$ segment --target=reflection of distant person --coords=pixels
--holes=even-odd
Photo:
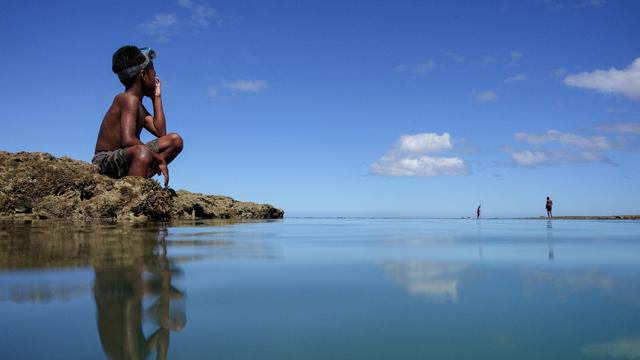
[[[478,219],[480,218],[481,206],[480,204],[477,208],[477,219]]]
[[[552,233],[552,221],[548,219],[547,224],[547,232],[548,252],[548,259],[550,260],[554,260],[554,251]]]
[[[546,199],[546,209],[548,218],[552,218],[552,208],[553,204],[552,200],[548,197]]]

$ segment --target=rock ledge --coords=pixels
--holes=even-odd
[[[113,179],[98,173],[97,167],[91,164],[66,157],[57,158],[48,153],[30,152],[11,153],[0,151],[0,219],[60,219],[83,220],[158,220],[181,219],[278,219],[283,217],[284,211],[270,205],[236,201],[231,197],[193,193],[183,190],[163,189],[156,181],[139,177],[125,177],[121,179]]]

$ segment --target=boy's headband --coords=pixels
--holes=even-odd
[[[152,49],[148,47],[139,49],[146,59],[143,63],[124,69],[117,73],[119,79],[122,81],[126,80],[136,75],[140,71],[146,67],[149,63],[151,61],[156,58],[156,52]]]

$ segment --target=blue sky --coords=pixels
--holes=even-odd
[[[182,134],[186,149],[171,166],[171,187],[231,196],[240,200],[271,203],[286,210],[288,216],[324,215],[389,216],[471,216],[481,201],[485,216],[542,215],[547,194],[554,199],[556,214],[640,214],[640,192],[635,189],[640,179],[640,59],[640,1],[589,0],[563,1],[369,1],[181,1],[98,2],[76,1],[45,2],[8,0],[0,10],[0,55],[2,151],[39,151],[91,161],[99,124],[113,98],[123,88],[111,70],[111,55],[125,43],[153,47],[159,53],[155,69],[163,81],[163,97],[169,130]]]

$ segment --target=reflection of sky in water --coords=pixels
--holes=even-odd
[[[60,358],[98,358],[128,354],[177,358],[489,358],[493,359],[588,358],[619,359],[640,358],[640,222],[561,221],[376,219],[287,219],[283,221],[234,224],[214,227],[189,223],[166,226],[0,226],[0,349],[21,358],[41,358],[54,353]],[[110,321],[123,315],[129,322]]]

